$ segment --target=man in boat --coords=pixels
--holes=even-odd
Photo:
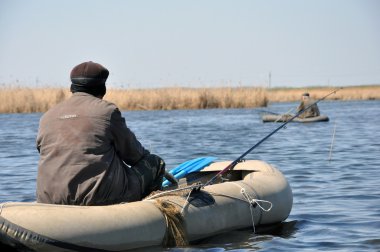
[[[73,68],[70,75],[72,96],[49,110],[41,117],[37,139],[37,146],[40,156],[37,179],[37,202],[55,204],[80,205],[106,205],[140,200],[153,191],[161,189],[165,168],[165,162],[158,156],[150,153],[137,139],[135,135],[128,127],[117,106],[102,99],[106,92],[106,80],[110,72],[102,65],[90,61],[79,64]]]
[[[301,118],[306,118],[315,117],[320,115],[319,109],[317,105],[313,99],[311,99],[309,93],[305,93],[302,95],[302,99],[300,104],[297,109],[297,113],[311,105],[311,107],[309,108],[300,115],[298,116]]]

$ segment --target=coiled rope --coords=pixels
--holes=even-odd
[[[187,202],[192,190],[199,187],[199,184],[195,184],[193,185],[179,188],[171,190],[164,191],[159,193],[154,193],[143,199],[146,200],[153,200],[155,204],[165,217],[166,223],[166,233],[162,243],[163,246],[168,247],[177,247],[184,246],[188,245],[188,241],[183,216],[183,206],[181,210],[178,206],[168,201],[163,199],[158,199],[161,197],[170,195],[179,196],[183,196],[187,193],[184,191],[188,191],[188,195],[186,201]]]
[[[166,232],[163,240],[162,245],[166,247],[173,247],[184,246],[188,245],[188,241],[183,217],[177,206],[173,204],[168,201],[161,199],[157,199],[154,203],[163,214],[165,218],[166,222]]]

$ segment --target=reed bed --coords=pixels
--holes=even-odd
[[[108,90],[105,99],[116,104],[122,110],[162,110],[185,109],[227,108],[242,108],[265,107],[268,102],[265,88],[208,88],[204,89],[186,88],[161,88],[159,89],[152,89]],[[51,107],[71,96],[71,94],[67,89],[53,88],[39,88],[35,89],[29,88],[0,88],[0,113],[20,113],[45,112]]]
[[[110,90],[104,98],[115,103],[122,109],[131,110],[162,110],[185,109],[196,109],[219,108],[243,108],[264,107],[267,105],[266,90],[262,88],[209,88],[205,89],[185,88],[164,88],[160,89],[111,90]]]
[[[300,99],[303,93],[309,92],[310,96],[315,99],[319,99],[323,97],[330,92],[334,91],[338,87],[306,87],[304,88],[276,88],[267,90],[267,93],[269,102],[289,102],[301,100]],[[329,100],[376,100],[380,99],[380,85],[373,85],[369,86],[357,86],[345,87],[337,92],[337,93],[327,98]]]
[[[337,87],[318,87],[296,88],[279,88],[269,89],[248,87],[222,88],[179,88],[139,89],[109,89],[104,99],[114,103],[122,110],[162,110],[185,109],[228,108],[246,108],[263,107],[267,106],[269,102],[286,102],[299,101],[301,96],[305,92],[309,92],[312,98],[317,99],[321,98]],[[68,89],[56,88],[38,88],[0,87],[0,113],[21,113],[44,112],[58,103],[70,97],[71,93]],[[369,100],[380,99],[380,85],[374,85],[370,86],[364,86],[346,87],[328,98],[335,100]]]
[[[23,113],[44,112],[54,105],[64,100],[71,95],[70,94],[69,90],[62,89],[58,88],[0,88],[0,113]]]

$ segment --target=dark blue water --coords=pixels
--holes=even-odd
[[[292,211],[287,221],[275,229],[262,231],[258,234],[253,234],[251,230],[236,231],[210,238],[184,249],[171,249],[171,251],[196,251],[200,250],[217,251],[231,250],[252,251],[315,251],[320,250],[335,251],[380,251],[380,101],[354,101],[350,102],[326,101],[319,104],[321,113],[329,116],[331,121],[311,124],[290,123],[286,128],[279,131],[246,157],[246,159],[260,159],[278,167],[288,179],[294,193],[294,203]],[[129,126],[148,149],[164,158],[169,169],[189,159],[203,156],[215,156],[220,160],[230,160],[236,158],[281,124],[261,123],[259,109],[218,109],[214,110],[125,112],[124,115]],[[9,201],[34,201],[38,158],[35,142],[40,114],[10,114],[0,116],[0,202]],[[264,109],[274,112],[285,112],[298,104],[295,103],[277,103]],[[335,138],[330,158],[330,150],[335,127]]]

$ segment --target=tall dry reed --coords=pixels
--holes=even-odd
[[[164,88],[160,89],[143,89],[121,90],[110,90],[104,98],[115,103],[122,109],[127,110],[162,110],[185,109],[225,108],[249,108],[262,106],[263,107],[267,105],[266,89],[258,88],[209,88],[205,89],[185,88]]]
[[[44,112],[54,105],[62,101],[70,96],[70,92],[67,90],[56,88],[13,88],[9,87],[7,88],[0,88],[0,113],[23,113],[40,112]]]
[[[309,92],[312,97],[316,99],[321,98],[336,88],[334,87],[283,88],[266,89],[260,88],[246,87],[226,88],[174,88],[113,90],[108,90],[105,99],[114,103],[122,110],[161,110],[184,109],[227,108],[244,108],[263,107],[267,106],[268,102],[282,102],[299,101],[302,93]],[[0,113],[19,113],[44,112],[56,104],[68,98],[71,94],[68,89],[54,88],[24,88],[0,87]],[[364,86],[346,87],[327,99],[346,100],[367,100],[380,99],[380,85],[374,85],[372,86]]]
[[[286,102],[299,101],[303,93],[308,92],[312,98],[316,99],[320,99],[333,90],[337,89],[337,87],[307,87],[303,88],[276,88],[267,90],[268,100],[271,102]],[[345,87],[337,92],[337,93],[327,98],[329,100],[376,100],[380,99],[380,85],[373,85],[369,86],[357,86]]]
[[[209,88],[205,89],[183,88],[161,88],[159,89],[108,90],[105,99],[116,104],[122,110],[161,110],[184,109],[226,108],[248,108],[268,105],[267,104],[266,90],[261,88]],[[18,113],[45,112],[51,107],[71,96],[71,94],[67,89],[53,88],[0,88],[0,113]]]

